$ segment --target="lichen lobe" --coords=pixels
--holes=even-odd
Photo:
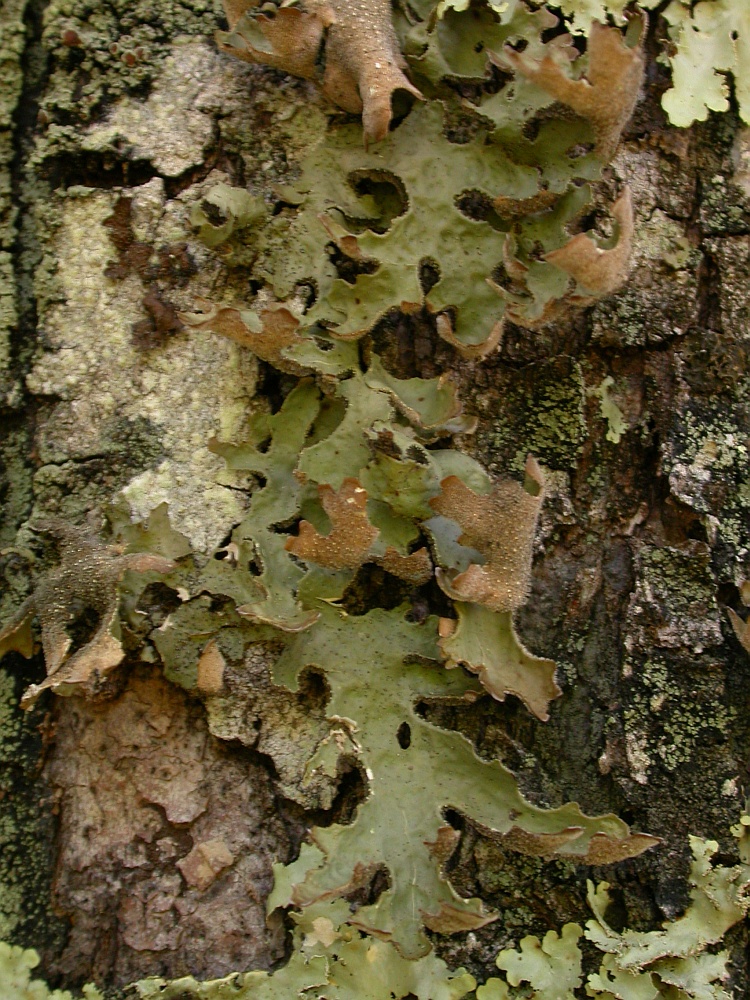
[[[47,678],[39,684],[31,684],[23,696],[21,705],[28,710],[43,691],[49,688],[62,695],[93,692],[101,679],[121,662],[125,654],[118,636],[118,583],[127,571],[167,573],[175,567],[173,562],[151,553],[124,554],[120,546],[104,545],[83,529],[52,518],[38,524],[36,529],[58,537],[61,563],[42,577],[33,593],[0,633],[0,657],[13,650],[28,658],[33,652],[32,619],[39,617]],[[86,643],[69,656],[73,640],[71,632],[82,611],[93,612],[97,618],[97,626]]]
[[[256,3],[238,3],[234,0],[223,0],[230,27],[230,33],[219,33],[218,42],[222,49],[246,61],[263,63],[316,82],[331,101],[348,112],[362,114],[365,137],[376,141],[386,137],[391,118],[391,98],[395,90],[404,90],[418,98],[422,96],[404,74],[405,65],[392,23],[389,0],[307,0],[299,7],[282,7],[273,18],[254,12]],[[324,46],[324,58],[320,58]]]

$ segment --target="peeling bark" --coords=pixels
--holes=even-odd
[[[164,680],[156,669],[141,668],[133,672],[118,699],[97,705],[76,698],[61,713],[44,775],[55,792],[60,817],[53,888],[56,909],[71,918],[71,930],[65,949],[50,962],[50,972],[69,981],[128,982],[150,975],[193,974],[201,978],[217,978],[237,969],[266,967],[283,956],[284,930],[279,920],[266,927],[264,903],[272,885],[271,863],[289,855],[289,836],[277,811],[269,771],[249,754],[228,750],[209,734],[202,708]]]

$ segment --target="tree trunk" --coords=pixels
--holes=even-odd
[[[622,291],[533,332],[509,324],[499,349],[482,360],[463,360],[412,317],[387,320],[373,338],[401,378],[452,371],[478,430],[460,444],[497,478],[518,474],[528,453],[546,469],[547,491],[536,536],[531,596],[517,615],[517,631],[536,655],[554,658],[563,695],[541,723],[515,698],[427,710],[430,720],[466,734],[484,758],[498,758],[514,772],[527,799],[547,807],[575,800],[587,814],[614,813],[662,843],[622,864],[595,868],[515,853],[457,814],[449,817],[463,835],[449,874],[460,894],[482,897],[501,918],[469,934],[435,939],[450,967],[464,966],[481,980],[492,974],[498,948],[587,916],[586,877],[614,886],[621,925],[646,929],[679,915],[688,903],[689,834],[716,839],[729,857],[748,773],[750,664],[726,612],[750,602],[749,486],[750,132],[731,111],[684,131],[668,126],[660,106],[666,72],[651,59],[642,97],[601,190],[631,185],[636,218],[632,271]],[[5,512],[0,529],[0,621],[10,619],[55,557],[55,548],[29,525],[51,516],[100,530],[106,511],[141,520],[167,502],[171,526],[204,555],[223,545],[247,508],[246,481],[208,443],[244,440],[251,416],[277,407],[294,383],[238,344],[184,323],[201,300],[232,302],[250,298],[251,261],[226,259],[197,240],[189,209],[221,181],[266,197],[295,177],[299,162],[328,124],[330,107],[309,83],[220,54],[213,39],[223,17],[219,0],[133,2],[5,0],[0,22],[0,152],[0,490]],[[153,579],[138,603],[141,627],[122,620],[126,658],[96,698],[43,696],[28,713],[17,707],[24,688],[45,677],[44,658],[9,653],[0,667],[0,939],[38,949],[49,984],[72,988],[91,981],[115,990],[148,976],[211,978],[282,963],[288,947],[283,916],[265,917],[274,861],[293,861],[309,827],[348,822],[364,795],[363,777],[354,769],[308,774],[308,760],[327,734],[325,682],[312,674],[295,694],[271,683],[274,642],[252,649],[225,675],[233,695],[209,730],[205,705],[164,676],[154,637],[179,602],[174,591]],[[736,987],[747,982],[743,928],[730,935]],[[375,571],[360,583],[369,607],[385,601],[383,578]]]

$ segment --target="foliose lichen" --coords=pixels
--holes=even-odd
[[[375,49],[344,33],[359,3],[226,4],[233,34],[223,41],[251,58],[318,80],[317,52],[328,28],[324,92],[347,111],[365,110],[365,133],[378,144],[364,149],[360,125],[334,124],[306,154],[296,180],[275,192],[271,206],[223,184],[208,189],[190,218],[206,246],[249,269],[253,299],[210,303],[173,321],[232,339],[296,382],[275,412],[254,412],[242,437],[210,446],[251,494],[240,520],[207,560],[178,547],[178,567],[162,566],[181,603],[151,639],[170,677],[206,701],[211,715],[224,691],[225,666],[247,644],[273,641],[282,651],[271,668],[276,684],[294,692],[309,669],[326,676],[328,731],[308,761],[309,770],[331,776],[346,761],[365,776],[368,790],[353,823],[315,827],[296,861],[278,868],[268,910],[291,907],[296,928],[291,962],[276,974],[250,973],[215,982],[153,980],[134,984],[140,996],[361,996],[362,978],[388,996],[463,997],[477,985],[462,969],[451,973],[433,953],[428,932],[454,933],[480,927],[494,918],[481,901],[456,894],[444,872],[460,839],[443,810],[457,808],[520,853],[608,863],[636,855],[655,842],[610,815],[588,818],[574,804],[543,810],[526,803],[506,768],[480,759],[466,739],[428,722],[415,707],[424,700],[470,702],[487,689],[497,700],[514,693],[542,720],[558,692],[552,662],[528,654],[514,631],[512,615],[527,596],[534,532],[545,477],[534,461],[516,453],[512,471],[527,463],[526,486],[494,478],[448,441],[474,429],[448,376],[418,380],[390,368],[368,338],[396,314],[422,318],[459,357],[480,358],[498,346],[506,324],[534,328],[617,289],[627,277],[634,225],[631,196],[621,189],[595,228],[581,232],[593,194],[637,99],[643,71],[644,18],[615,16],[627,29],[596,24],[582,56],[551,11],[513,0],[483,5],[417,0],[394,16],[380,4]],[[606,889],[592,890],[588,939],[608,955],[586,984],[593,995],[657,996],[662,983],[689,997],[696,976],[707,997],[725,975],[725,957],[699,955],[743,915],[748,878],[744,828],[741,823],[742,863],[731,870],[710,864],[713,845],[695,842],[694,909],[664,932],[619,935],[605,923]],[[580,928],[570,925],[497,960],[508,977],[479,987],[477,1000],[498,999],[523,982],[541,999],[582,986]],[[582,439],[583,377],[575,370],[562,429],[556,422],[560,387],[550,387],[550,413],[537,420],[540,450],[565,448],[570,463]],[[373,563],[388,573],[393,588],[412,602],[355,614],[347,603],[362,571]],[[110,43],[108,53],[136,72],[149,53],[137,12],[117,15],[135,34]],[[121,110],[88,144],[97,155],[123,130],[137,146],[140,122]],[[439,618],[418,611],[418,588],[435,578],[448,611]],[[84,117],[93,113],[102,94],[96,60],[85,55]],[[164,523],[143,530],[133,548],[166,553],[174,541]],[[394,90],[427,99],[413,106],[389,133]],[[624,433],[603,380],[599,388],[612,439]],[[2,953],[25,989],[33,958]],[[64,49],[87,49],[76,20],[61,36]],[[716,68],[738,73],[738,49],[722,47]],[[387,886],[364,904],[355,897],[384,874]],[[480,679],[436,666],[464,664]],[[595,2],[576,6],[579,15],[602,12]],[[178,176],[182,164],[163,161],[163,172]],[[217,735],[225,722],[219,709],[212,714]],[[165,307],[150,300],[154,325]],[[496,521],[505,525],[508,544],[499,542]],[[32,633],[23,631],[23,652],[31,651]],[[57,3],[54,14],[79,15]],[[688,13],[700,21],[705,2]]]

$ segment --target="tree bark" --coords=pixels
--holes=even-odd
[[[614,812],[663,842],[639,858],[596,871],[507,852],[458,816],[463,838],[450,875],[457,890],[482,897],[501,912],[498,923],[437,943],[445,959],[486,978],[499,947],[586,916],[586,877],[604,878],[615,887],[623,926],[654,927],[687,904],[688,833],[715,838],[728,853],[747,782],[750,659],[735,636],[726,608],[744,616],[750,577],[750,384],[746,375],[750,334],[750,134],[731,112],[682,131],[667,125],[659,103],[666,76],[652,58],[644,92],[601,193],[629,183],[637,215],[633,267],[626,288],[591,309],[534,332],[510,326],[498,351],[482,361],[461,361],[412,322],[393,322],[378,333],[381,351],[402,374],[432,376],[449,364],[479,430],[462,445],[500,478],[531,452],[547,470],[550,484],[537,535],[532,595],[518,617],[519,633],[536,654],[554,658],[564,693],[545,724],[533,719],[519,702],[483,699],[470,709],[434,710],[431,719],[466,733],[482,756],[501,758],[533,802],[555,806],[573,799],[588,813]],[[239,345],[184,326],[177,315],[200,301],[247,297],[247,267],[227,265],[191,233],[188,208],[221,179],[262,196],[287,180],[326,122],[329,106],[307,83],[218,54],[212,35],[222,21],[219,0],[152,0],[150,4],[6,0],[0,15],[0,493],[5,511],[0,529],[0,621],[11,617],[54,552],[28,525],[50,514],[78,524],[117,501],[140,519],[167,501],[172,525],[203,553],[221,544],[245,507],[239,481],[207,446],[211,436],[240,441],[250,415],[276,403],[288,383]],[[305,763],[324,732],[326,691],[314,680],[297,696],[273,687],[268,672],[273,650],[255,651],[235,677],[236,709],[222,741],[209,733],[203,706],[165,679],[155,656],[139,659],[146,628],[135,636],[106,700],[44,698],[29,714],[16,707],[23,688],[44,676],[43,659],[10,654],[0,666],[0,938],[39,949],[49,983],[70,988],[90,981],[116,988],[149,975],[215,977],[240,969],[269,968],[284,958],[285,927],[264,917],[273,860],[292,860],[309,826],[350,817],[362,790],[356,774],[305,784]],[[140,607],[151,630],[164,624],[172,598],[155,584]],[[731,936],[737,986],[747,982],[744,927]],[[235,875],[221,880],[229,855]]]

